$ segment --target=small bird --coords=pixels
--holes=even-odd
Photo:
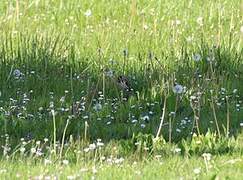
[[[132,91],[131,90],[131,88],[128,80],[125,76],[121,75],[119,77],[118,75],[117,81],[118,85],[123,89],[121,90],[124,90],[128,92]]]
[[[120,75],[119,77],[118,75],[117,82],[118,86],[121,88],[124,94],[123,95],[123,100],[127,101],[132,94],[133,90],[130,85],[128,78],[122,75]]]

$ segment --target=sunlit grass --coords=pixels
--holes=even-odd
[[[162,111],[162,103],[167,98],[165,118],[165,130],[161,131],[168,138],[174,134],[171,138],[177,140],[188,135],[191,131],[193,124],[199,126],[197,132],[205,132],[210,128],[217,130],[219,134],[225,134],[225,130],[234,134],[241,121],[242,97],[241,75],[242,71],[242,35],[240,28],[242,23],[240,11],[241,5],[239,1],[223,1],[203,3],[188,1],[182,1],[176,3],[169,1],[144,3],[146,2],[124,1],[119,3],[103,1],[93,3],[73,1],[21,1],[17,6],[15,2],[8,1],[1,5],[2,36],[1,51],[1,95],[3,111],[8,114],[12,106],[21,105],[13,114],[24,116],[22,120],[14,120],[19,118],[11,117],[13,122],[5,126],[5,133],[14,134],[20,138],[30,133],[40,137],[49,136],[52,126],[50,126],[50,110],[54,108],[58,114],[57,136],[61,138],[68,114],[73,119],[83,119],[81,124],[77,126],[77,122],[71,121],[67,131],[67,135],[73,133],[80,136],[86,120],[89,125],[89,138],[123,138],[130,137],[140,131],[156,135]],[[117,77],[123,74],[127,77],[133,90],[132,95],[127,103],[121,103],[122,97],[128,96],[116,84]],[[186,88],[182,94],[177,95],[172,91],[176,83]],[[93,107],[98,104],[102,107],[99,112],[95,112]],[[44,132],[39,133],[35,131],[37,125],[43,128]],[[20,70],[20,74],[14,77],[15,70]],[[143,122],[148,115],[150,123]],[[172,123],[167,134],[168,121]],[[182,127],[178,127],[178,121],[182,121]],[[176,111],[175,118],[169,115]],[[110,124],[111,128],[101,128]],[[189,123],[186,127],[184,117]],[[16,127],[20,132],[14,133]],[[201,119],[197,124],[196,118]]]
[[[75,165],[61,164],[48,164],[44,165],[44,163],[21,162],[1,161],[0,177],[7,179],[26,179],[30,178],[37,179],[87,179],[142,179],[176,179],[180,178],[187,179],[192,179],[196,178],[203,179],[219,178],[220,179],[224,178],[237,179],[243,176],[242,171],[242,157],[236,156],[216,156],[205,163],[204,157],[184,158],[176,156],[169,159],[165,158],[158,158],[151,161],[139,162],[128,160],[121,163],[109,162],[105,161],[99,164],[79,164]]]
[[[0,4],[0,128],[3,163],[8,172],[12,161],[19,160],[13,175],[17,174],[23,162],[36,163],[36,167],[21,174],[27,177],[46,173],[37,171],[47,157],[52,162],[49,168],[52,173],[64,167],[64,177],[75,172],[82,166],[89,168],[87,178],[94,176],[91,169],[95,166],[101,171],[101,178],[108,177],[109,171],[115,174],[120,171],[123,165],[125,175],[132,174],[125,179],[141,178],[140,176],[157,178],[161,176],[176,177],[176,172],[168,172],[168,169],[177,169],[183,165],[184,157],[190,166],[182,168],[180,175],[188,179],[197,166],[201,168],[198,176],[202,174],[211,178],[220,172],[221,159],[231,159],[230,154],[241,154],[240,135],[243,124],[243,77],[243,29],[242,2],[238,0],[196,1],[189,0],[173,1],[168,0],[162,1],[119,1],[97,0],[88,1],[68,0],[42,0],[14,1],[9,0]],[[124,164],[117,167],[109,166],[100,162],[102,153],[106,158],[112,156],[118,159],[125,158]],[[203,152],[220,158],[209,172],[202,157]],[[162,168],[166,166],[158,177],[155,172],[156,168]],[[152,161],[158,155],[162,157],[162,161]],[[101,152],[96,149],[99,143],[103,144]],[[131,165],[135,158],[138,163],[135,168]],[[132,169],[141,167],[141,174]],[[173,157],[175,151],[179,151],[180,155]],[[154,166],[153,170],[149,173],[149,166]],[[118,178],[125,178],[121,172]],[[63,166],[63,161],[70,164]],[[28,165],[22,167],[29,169]]]

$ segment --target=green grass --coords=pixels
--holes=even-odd
[[[19,179],[38,178],[79,179],[90,179],[94,177],[96,179],[181,179],[179,178],[188,179],[238,179],[243,176],[242,169],[242,156],[231,156],[213,156],[211,160],[205,162],[202,157],[192,158],[183,158],[176,156],[169,159],[165,158],[154,159],[153,161],[135,162],[136,161],[126,160],[120,164],[104,162],[95,165],[91,163],[89,164],[66,165],[56,164],[52,164],[42,165],[45,163],[37,163],[35,164],[18,161],[18,162],[5,161],[1,162],[0,177],[3,179]],[[207,162],[207,168],[205,167]]]
[[[36,153],[30,153],[32,147],[44,153],[30,172],[31,177],[42,166],[44,158],[49,158],[56,163],[47,168],[54,173],[61,167],[60,163],[64,159],[68,159],[71,166],[65,167],[65,175],[71,174],[86,163],[88,168],[92,168],[91,162],[98,157],[94,154],[88,155],[89,159],[81,159],[86,157],[85,149],[100,138],[105,144],[104,153],[107,157],[114,153],[114,147],[118,148],[116,156],[124,158],[124,174],[133,176],[131,162],[135,159],[139,160],[136,168],[140,167],[144,177],[156,177],[158,167],[162,176],[177,176],[176,170],[186,162],[189,166],[182,167],[181,175],[189,179],[196,165],[204,168],[201,174],[210,179],[215,175],[226,177],[227,166],[222,165],[222,161],[230,159],[238,153],[241,159],[242,148],[240,144],[243,119],[243,18],[242,14],[243,2],[239,0],[196,1],[188,0],[173,1],[169,0],[140,1],[76,0],[32,0],[20,1],[9,0],[0,4],[0,136],[0,143],[4,149],[0,152],[3,164],[8,169],[14,161],[21,161],[14,167],[29,169],[23,162],[34,164]],[[201,156],[204,152],[212,154],[215,158],[215,167],[206,173]],[[110,177],[108,172],[120,172],[121,168],[98,163],[100,177]],[[126,77],[132,89],[129,93],[117,82],[120,75]],[[163,166],[153,159],[158,152],[164,160],[173,167],[169,172],[170,165]],[[171,152],[176,148],[181,149],[181,156],[172,157]],[[183,88],[183,92],[174,92],[176,87]],[[161,132],[157,131],[161,122]],[[25,148],[23,155],[20,148]],[[235,168],[240,168],[236,162]],[[41,145],[36,144],[40,139]],[[43,142],[45,137],[48,142]],[[82,151],[81,156],[77,152]],[[120,178],[126,178],[119,174]],[[26,172],[22,174],[28,176]]]
[[[243,159],[242,154],[243,150],[242,145],[242,135],[237,138],[225,138],[219,139],[213,134],[208,133],[204,136],[198,136],[194,135],[192,140],[184,141],[178,144],[173,144],[167,143],[161,138],[156,140],[149,136],[145,135],[141,135],[134,139],[134,143],[127,141],[112,141],[107,144],[102,143],[98,140],[92,144],[82,141],[73,141],[72,137],[63,147],[58,142],[54,152],[53,145],[46,140],[38,141],[33,140],[27,141],[22,139],[20,144],[10,151],[8,143],[9,139],[6,137],[6,143],[4,146],[5,153],[0,162],[0,178],[5,179],[49,178],[68,179],[78,179],[82,178],[87,179],[95,178],[100,179],[173,179],[181,178],[186,179],[210,179],[225,178],[236,179],[243,176],[241,169]]]
[[[66,135],[83,136],[84,126],[84,120],[89,123],[88,138],[95,139],[131,138],[133,134],[142,132],[156,135],[162,112],[162,107],[166,98],[166,109],[162,134],[168,139],[176,141],[192,135],[194,121],[199,118],[200,133],[205,133],[209,129],[216,130],[216,119],[219,131],[224,135],[227,130],[232,135],[237,135],[242,115],[242,43],[240,1],[195,2],[183,1],[177,3],[170,1],[144,3],[146,2],[125,1],[118,3],[114,1],[102,1],[90,3],[85,1],[81,3],[77,1],[21,1],[18,6],[12,0],[2,4],[0,9],[2,26],[0,30],[2,34],[1,38],[2,42],[0,46],[1,70],[0,82],[1,86],[1,132],[13,135],[18,139],[30,135],[36,138],[49,137],[52,130],[52,118],[49,113],[53,107],[57,115],[57,138],[61,137],[68,116],[75,114],[67,129]],[[122,97],[127,95],[118,86],[116,82],[117,77],[124,74],[129,79],[131,86],[134,90],[128,102],[122,102]],[[176,82],[186,87],[186,92],[176,95],[172,90]],[[101,111],[97,112],[93,109],[98,102],[102,105]],[[22,77],[14,77],[14,70],[20,70]],[[193,55],[200,55],[200,62],[194,62]],[[190,121],[187,125],[179,125],[184,118]],[[191,103],[190,97],[200,98],[198,102]],[[168,125],[170,121],[172,135],[169,139]],[[151,119],[148,125],[142,118],[147,116]],[[91,16],[86,17],[85,12],[91,9]],[[175,118],[168,116],[177,110]],[[109,72],[113,72],[113,77],[108,76]],[[108,123],[110,128],[103,128]],[[134,119],[139,122],[133,124]],[[37,127],[43,129],[41,133]],[[63,102],[58,101],[63,98]],[[55,105],[50,108],[50,104]]]

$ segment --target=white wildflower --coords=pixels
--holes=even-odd
[[[151,118],[147,115],[146,115],[142,117],[142,120],[147,121],[151,120],[149,119]]]
[[[196,174],[199,174],[201,172],[201,168],[196,168],[192,171]]]
[[[155,158],[158,159],[162,157],[162,155],[155,155]]]
[[[203,17],[198,17],[196,21],[197,21],[197,22],[201,27],[203,24]]]
[[[88,119],[89,118],[88,115],[86,115],[82,117],[84,118],[82,119]]]
[[[68,160],[64,160],[61,162],[65,165],[68,165],[69,163],[69,161]]]
[[[94,144],[90,144],[89,147],[90,150],[94,150],[96,147],[97,146],[93,143]]]
[[[48,159],[44,159],[44,165],[47,165],[52,163],[52,161]]]
[[[243,33],[243,26],[240,27],[240,32]]]
[[[97,142],[97,146],[100,147],[104,146],[104,143],[100,142]]]
[[[68,177],[67,175],[67,180],[72,180],[76,179],[76,177],[71,175],[69,175]]]
[[[239,91],[236,89],[234,89],[233,92],[235,94]]]
[[[123,162],[124,160],[124,158],[118,158],[120,159],[115,159],[114,162],[115,164],[119,164]]]
[[[95,174],[98,172],[96,168],[94,166],[92,169],[92,173]]]
[[[193,101],[197,99],[197,97],[192,95],[191,97],[190,95],[190,99]]]
[[[143,27],[145,31],[146,30],[149,28],[148,25],[145,24]]]
[[[84,148],[84,151],[85,153],[89,152],[90,149],[88,148]]]
[[[21,153],[24,153],[26,149],[25,147],[21,147],[20,150]]]
[[[135,119],[131,121],[133,122],[131,123],[137,123],[139,121]]]
[[[65,96],[63,96],[60,98],[60,102],[63,103],[65,102]]]
[[[210,161],[212,156],[210,153],[203,153],[202,156],[205,160]]]
[[[31,152],[32,154],[36,153],[36,148],[31,148]]]
[[[180,153],[181,151],[181,149],[179,148],[175,148],[174,151],[176,153]]]
[[[89,9],[83,14],[87,17],[88,17],[92,15],[92,11]]]
[[[177,19],[176,18],[175,23],[176,25],[180,25],[181,23],[181,21]]]

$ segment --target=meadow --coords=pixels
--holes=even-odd
[[[239,0],[177,0],[120,0],[4,0],[0,5],[0,149],[0,179],[162,179],[237,179],[242,177],[243,139],[243,2]]]

